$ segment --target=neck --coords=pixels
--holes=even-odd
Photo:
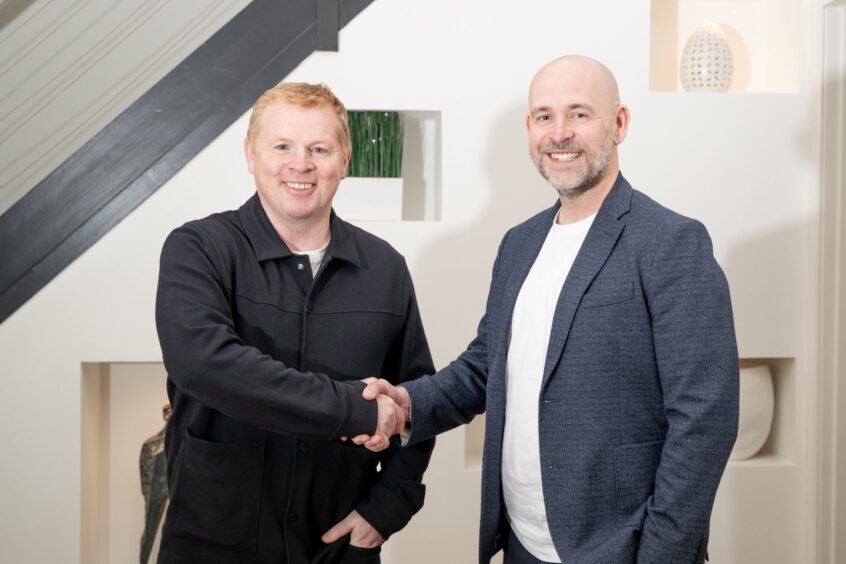
[[[560,224],[567,224],[574,223],[597,213],[603,202],[613,187],[619,172],[619,167],[609,165],[601,180],[593,187],[574,198],[559,197],[561,205],[556,222]]]
[[[299,252],[315,250],[323,247],[330,239],[330,217],[302,220],[279,220],[275,217],[269,216],[271,222],[276,232],[290,250],[294,252]]]

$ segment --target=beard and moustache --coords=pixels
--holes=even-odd
[[[608,166],[614,146],[613,139],[613,131],[611,131],[605,141],[595,153],[573,143],[552,144],[540,149],[536,155],[532,155],[534,163],[539,172],[557,191],[561,197],[568,199],[575,199],[596,186],[604,176]],[[581,152],[585,157],[586,164],[576,177],[569,181],[562,179],[554,179],[546,167],[543,158],[545,153],[550,151]]]

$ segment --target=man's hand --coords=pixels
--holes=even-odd
[[[365,399],[376,400],[378,409],[377,420],[377,428],[372,435],[359,435],[353,438],[353,442],[357,445],[365,444],[366,448],[374,452],[382,451],[390,446],[390,436],[401,433],[405,426],[406,419],[405,415],[407,411],[400,406],[386,394],[372,394],[367,398],[367,387],[363,393]],[[369,385],[384,381],[388,386],[392,386],[386,381],[370,377],[361,381]],[[348,436],[340,436],[341,440],[348,441]]]
[[[344,536],[350,533],[350,545],[362,548],[373,548],[379,546],[385,542],[381,535],[354,509],[348,516],[334,526],[321,537],[322,541],[327,544],[334,542]]]
[[[377,428],[368,442],[370,443],[369,449],[375,452],[383,450],[389,446],[390,437],[395,434],[399,434],[405,428],[405,419],[404,410],[392,400],[389,396],[382,394],[375,397],[378,408]],[[355,444],[363,444],[354,439]]]
[[[402,408],[404,419],[411,422],[411,404],[410,397],[407,390],[400,386],[394,386],[385,379],[379,379],[369,378],[363,381],[368,383],[362,394],[365,399],[371,400],[376,398],[380,395],[385,395],[392,399],[396,404]]]
[[[406,421],[411,421],[411,405],[409,393],[403,387],[396,387],[386,380],[382,379],[368,378],[362,381],[368,384],[362,394],[365,399],[385,403],[389,401],[401,410],[403,423],[400,427],[396,428],[394,434],[402,432]],[[353,438],[353,442],[358,445],[363,445],[370,450],[376,452],[383,450],[389,446],[389,435],[379,434],[377,430],[375,435],[359,435]],[[382,413],[382,408],[380,403],[380,421]]]

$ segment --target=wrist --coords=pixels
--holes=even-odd
[[[402,397],[402,406],[405,419],[407,423],[410,423],[412,419],[411,401],[409,393],[404,387],[398,385],[397,389]]]

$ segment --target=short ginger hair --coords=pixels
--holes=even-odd
[[[252,144],[258,132],[260,118],[267,107],[275,103],[286,103],[305,108],[310,108],[324,106],[333,110],[338,119],[338,127],[337,131],[338,139],[344,151],[348,153],[351,151],[351,138],[348,115],[345,106],[326,85],[321,83],[317,84],[290,82],[281,82],[263,93],[254,104],[250,118],[247,134],[248,143]]]

